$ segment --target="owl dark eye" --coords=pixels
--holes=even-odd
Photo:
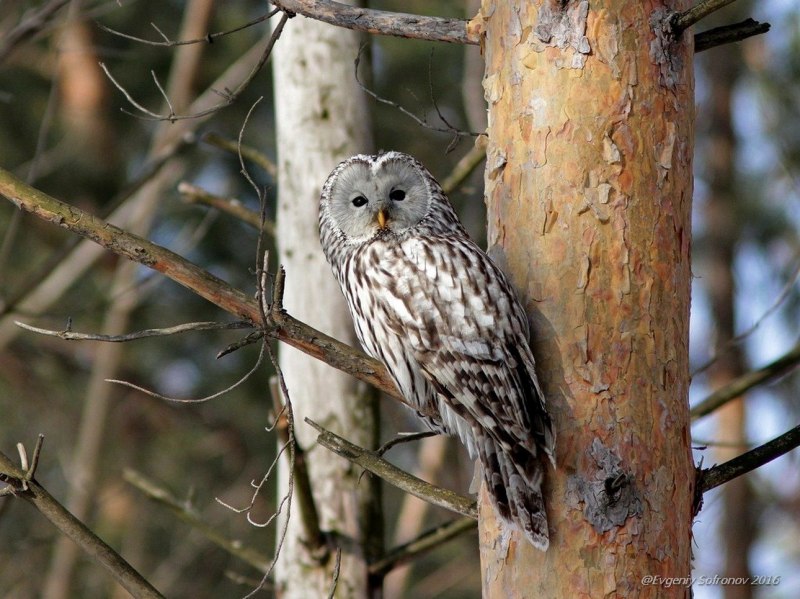
[[[356,207],[361,207],[368,203],[368,199],[363,196],[357,196],[352,200],[352,204]]]
[[[402,189],[395,189],[390,192],[389,196],[392,201],[400,201],[404,200],[406,194],[405,193]]]

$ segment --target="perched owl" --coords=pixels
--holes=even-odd
[[[521,530],[534,546],[545,551],[550,540],[541,490],[545,459],[554,460],[554,433],[535,371],[526,315],[504,274],[466,233],[438,182],[419,161],[398,151],[374,155],[356,155],[338,165],[325,182],[320,199],[320,242],[349,306],[359,340],[368,354],[383,362],[404,397],[431,429],[460,437],[471,457],[480,459],[483,476],[496,509],[504,520]]]

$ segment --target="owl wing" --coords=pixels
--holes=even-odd
[[[536,377],[533,357],[529,349],[527,318],[503,274],[469,238],[446,236],[433,236],[402,244],[407,258],[416,268],[404,273],[404,286],[410,294],[406,322],[399,323],[421,371],[442,401],[468,424],[486,431],[507,451],[515,451],[520,445],[535,457],[542,448],[551,457],[553,443],[552,428]]]

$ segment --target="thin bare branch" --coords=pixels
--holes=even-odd
[[[382,445],[375,451],[378,456],[383,456],[387,451],[396,446],[405,443],[413,442],[440,434],[433,431],[423,431],[425,432],[406,433],[402,433]]]
[[[18,321],[14,321],[16,325],[29,331],[66,340],[114,342],[127,342],[146,338],[168,336],[186,332],[191,332],[211,330],[226,330],[248,328],[253,328],[252,322],[239,321],[227,323],[213,322],[201,322],[187,323],[171,327],[156,329],[147,329],[123,335],[111,335],[92,333],[83,333],[73,332],[70,328],[60,331],[46,329],[26,324]]]
[[[206,116],[232,104],[249,85],[267,62],[273,48],[280,36],[284,26],[289,17],[284,13],[280,21],[274,30],[259,60],[244,80],[232,91],[227,89],[221,90],[215,90],[223,101],[207,109],[189,114],[175,114],[171,112],[166,115],[156,113],[144,107],[133,99],[130,93],[119,83],[113,77],[104,63],[100,63],[101,67],[111,81],[123,94],[131,105],[145,116],[135,114],[122,108],[122,111],[132,116],[146,120],[153,120],[174,122],[179,120],[194,119]]]
[[[695,53],[702,52],[711,48],[726,44],[733,43],[743,40],[756,35],[767,33],[772,26],[768,23],[762,23],[749,18],[741,22],[734,24],[719,27],[696,34],[694,38],[694,49]]]
[[[272,4],[281,9],[333,25],[374,34],[464,44],[479,44],[479,38],[467,29],[467,20],[425,16],[403,13],[397,13],[356,7],[329,0],[272,0]]]
[[[681,34],[685,30],[707,16],[716,11],[733,2],[735,0],[703,0],[691,8],[683,12],[674,14],[670,19],[671,29],[676,36]]]
[[[785,374],[800,363],[800,342],[788,352],[776,360],[759,369],[744,374],[710,395],[690,409],[690,415],[693,420],[709,415],[723,405],[740,396],[753,387],[775,379]]]
[[[306,452],[299,444],[295,444],[294,467],[295,490],[298,506],[305,530],[305,541],[313,550],[324,546],[325,539],[320,527],[320,521],[313,495],[311,482],[306,459]],[[282,383],[276,375],[270,382],[270,390],[275,412],[279,415],[276,421],[275,427],[282,443],[286,444],[290,443],[289,429],[286,405],[282,398],[282,389],[286,387],[285,379]]]
[[[272,11],[238,27],[232,29],[214,33],[210,33],[201,38],[186,40],[171,40],[153,23],[150,24],[159,34],[164,41],[157,41],[149,40],[123,33],[97,22],[97,26],[103,30],[114,35],[136,42],[149,45],[171,47],[175,46],[202,43],[212,44],[217,39],[243,30],[265,21],[281,11],[278,9],[273,9]]]
[[[723,353],[740,344],[756,331],[761,324],[779,308],[795,288],[795,285],[800,277],[800,260],[798,260],[792,275],[788,278],[785,285],[772,304],[748,329],[731,339],[726,343],[705,363],[690,374],[693,377],[706,370],[716,362]]]
[[[317,439],[318,443],[342,457],[362,467],[402,490],[430,503],[477,520],[477,507],[475,502],[452,491],[435,486],[420,479],[398,468],[380,457],[377,453],[355,445],[306,418],[305,421],[320,433]]]
[[[437,132],[453,134],[457,137],[476,137],[480,135],[479,133],[458,130],[454,128],[442,118],[446,125],[445,127],[441,127],[428,123],[426,119],[422,119],[401,105],[391,100],[384,98],[365,86],[360,79],[358,71],[362,53],[365,46],[362,46],[354,62],[355,79],[360,88],[367,94],[380,103],[390,106],[396,109],[413,120],[418,124],[423,127]]]
[[[215,358],[219,359],[242,348],[257,342],[264,338],[264,331],[258,330],[247,335],[243,338],[229,345],[217,354]]]
[[[58,301],[59,297],[103,254],[102,250],[85,240],[79,243],[67,243],[49,260],[34,272],[27,282],[23,283],[24,291],[15,293],[0,310],[0,346],[6,346],[20,330],[6,314],[9,304],[14,304],[16,313],[41,314]],[[193,143],[192,134],[205,119],[201,118],[170,124],[165,122],[156,133],[158,141],[151,146],[142,174],[131,185],[114,196],[113,201],[104,203],[108,208],[108,220],[118,225],[129,224],[134,217],[139,218],[142,211],[148,211],[153,199],[152,187],[144,188],[145,184],[162,174],[168,178],[172,175],[162,170],[164,166],[174,164],[172,159],[184,148]],[[226,69],[211,86],[194,100],[187,112],[197,112],[216,104],[218,95],[211,90],[234,87],[246,77],[263,52],[262,48],[253,46]]]
[[[237,140],[237,155],[240,166],[240,173],[256,192],[261,204],[265,202],[265,190],[257,185],[248,171],[242,151],[242,140],[251,115],[259,103],[264,99],[261,95],[251,106],[247,113],[241,126]]]
[[[122,92],[128,102],[140,111],[152,117],[157,120],[168,120],[173,121],[174,115],[169,115],[163,118],[156,113],[149,110],[138,103],[136,101],[130,94],[113,76],[103,62],[100,62],[99,65],[109,79],[120,92]]]
[[[274,179],[277,179],[277,166],[262,152],[251,146],[241,144],[228,140],[217,134],[213,133],[207,133],[200,139],[205,143],[215,146],[237,156],[240,154],[245,158],[253,162]]]
[[[167,249],[125,231],[73,206],[61,202],[26,184],[0,167],[0,193],[20,208],[93,241],[107,249],[159,272],[237,317],[255,323],[261,321],[261,312],[257,303],[247,295]],[[374,386],[402,402],[401,396],[385,368],[381,363],[293,318],[283,311],[269,313],[270,321],[262,324],[267,334],[294,347],[307,354]]]
[[[698,475],[698,492],[704,493],[733,479],[743,475],[779,457],[800,446],[800,426],[797,426],[784,434],[725,463],[700,471]]]
[[[15,48],[21,43],[49,25],[50,21],[57,12],[66,5],[69,4],[70,0],[54,0],[43,5],[36,10],[29,12],[23,20],[3,36],[0,46],[0,63],[2,63]]]
[[[156,71],[151,70],[151,75],[158,89],[165,101],[169,109],[169,114],[170,118],[168,119],[170,122],[174,122],[175,111],[171,102],[168,95],[161,85],[155,72]]]
[[[201,204],[215,208],[257,229],[261,228],[262,222],[260,214],[245,207],[240,200],[233,198],[228,198],[216,195],[190,183],[183,181],[178,184],[178,191],[186,202],[192,204]],[[264,220],[264,232],[273,238],[275,234],[275,226],[272,221]]]
[[[394,548],[382,558],[369,566],[369,571],[371,575],[383,576],[393,569],[406,563],[462,534],[476,529],[477,521],[471,517],[463,517],[444,524],[426,532],[409,542]]]
[[[337,547],[335,556],[335,560],[331,586],[329,594],[327,599],[334,599],[336,590],[338,583],[340,574],[341,556],[341,547]]]
[[[98,563],[124,588],[134,597],[149,599],[163,599],[162,595],[124,559],[96,535],[82,522],[76,518],[57,501],[35,480],[25,471],[16,467],[6,455],[0,452],[0,480],[8,485],[9,493],[22,498],[29,502],[67,537],[77,544],[88,556]]]
[[[703,450],[709,447],[725,448],[729,448],[743,450],[747,450],[751,448],[752,444],[745,440],[739,441],[720,441],[703,439],[699,439],[692,437],[691,441],[693,449],[699,449]]]
[[[196,512],[188,502],[180,501],[165,489],[135,470],[125,469],[122,477],[150,499],[168,508],[181,520],[197,531],[210,541],[227,552],[262,572],[266,571],[270,562],[270,558],[254,549],[243,546],[240,540],[228,538],[212,527]]]
[[[253,596],[268,583],[268,579],[275,567],[287,536],[295,488],[297,445],[295,434],[293,409],[291,401],[279,363],[269,344],[265,340],[262,345],[267,349],[278,378],[283,396],[283,405],[279,413],[286,418],[287,443],[282,446],[288,448],[288,469],[289,473],[286,492],[282,498],[275,516],[279,514],[284,504],[286,504],[286,514],[281,528],[279,532],[274,555],[272,562],[257,586],[244,598],[246,599]],[[264,297],[264,276],[259,283],[261,296]],[[274,460],[275,465],[280,458],[280,451]],[[262,313],[262,319],[266,320],[266,314]],[[261,272],[265,272],[264,264]],[[248,521],[250,517],[248,512]]]
[[[215,399],[228,393],[239,386],[250,378],[256,371],[262,363],[264,355],[264,344],[254,365],[249,371],[233,384],[223,389],[208,396],[200,398],[175,398],[166,396],[126,381],[114,379],[104,379],[106,382],[118,384],[139,391],[157,399],[175,403],[203,403]]]
[[[446,194],[450,194],[458,188],[486,157],[486,151],[487,137],[481,134],[476,140],[475,144],[468,153],[463,156],[455,166],[450,174],[443,180],[442,185],[443,190]]]

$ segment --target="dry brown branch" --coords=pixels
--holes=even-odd
[[[767,33],[770,29],[771,25],[768,23],[762,23],[749,18],[739,23],[719,27],[696,34],[694,38],[694,43],[695,53],[702,52],[711,48],[726,44],[737,42],[756,35]]]
[[[671,28],[675,35],[679,35],[685,30],[707,16],[716,11],[731,3],[736,0],[703,0],[691,8],[683,12],[674,14],[670,20]]]
[[[437,527],[424,533],[415,539],[391,550],[383,558],[369,565],[370,574],[379,576],[383,576],[393,569],[406,563],[464,533],[477,528],[477,522],[474,518],[465,516]]]
[[[752,471],[800,446],[800,425],[780,436],[729,461],[698,472],[697,493],[704,493],[733,479]]]
[[[102,30],[125,39],[148,45],[169,47],[202,43],[212,44],[215,39],[241,31],[262,22],[266,21],[277,13],[280,9],[273,9],[272,11],[240,26],[224,31],[207,34],[203,37],[185,40],[172,40],[166,35],[153,22],[151,25],[164,41],[157,41],[149,40],[130,35],[113,29],[98,22],[97,24]]]
[[[306,417],[305,421],[320,433],[317,439],[318,443],[342,457],[364,468],[387,482],[400,489],[434,505],[444,508],[474,519],[478,517],[477,507],[475,502],[450,490],[437,487],[418,478],[398,468],[382,458],[377,453],[355,445],[343,438],[325,429]]]
[[[702,400],[690,410],[691,418],[695,420],[710,414],[728,402],[740,396],[753,387],[775,379],[785,374],[800,363],[800,342],[783,356],[761,368],[744,374]]]
[[[262,572],[266,571],[272,559],[254,549],[242,546],[241,542],[228,538],[207,524],[203,518],[196,512],[188,502],[180,501],[165,489],[148,479],[143,474],[131,469],[124,469],[123,478],[150,499],[168,508],[181,520],[189,525],[192,529],[196,530],[210,541],[227,552]]]
[[[262,226],[262,218],[258,213],[245,207],[240,200],[233,198],[228,198],[216,195],[190,183],[183,181],[178,186],[178,191],[187,203],[208,205],[232,216],[257,229]],[[272,221],[263,220],[264,232],[274,238],[275,232],[275,226]]]
[[[443,180],[442,185],[443,190],[447,195],[456,190],[486,157],[486,135],[481,135],[476,139],[474,147],[466,154],[462,157],[453,169],[451,173]]]
[[[258,304],[250,297],[171,251],[125,231],[73,206],[63,203],[26,184],[7,171],[0,169],[0,192],[19,207],[42,219],[61,226],[98,244],[111,251],[157,271],[239,318],[259,324],[261,316]],[[400,395],[384,366],[379,362],[293,318],[284,311],[270,313],[270,321],[263,324],[268,335],[288,344],[303,352],[378,388],[399,400]]]
[[[98,563],[124,588],[134,597],[151,599],[162,598],[162,595],[118,554],[68,511],[34,479],[35,468],[42,439],[41,435],[29,469],[17,468],[6,455],[0,452],[0,480],[8,485],[2,491],[4,496],[12,495],[23,498],[30,503],[46,518],[67,537],[80,547],[88,556]]]
[[[479,38],[467,29],[467,21],[462,19],[443,18],[391,12],[355,7],[330,0],[273,0],[273,5],[287,12],[294,13],[333,25],[374,34],[464,44],[479,44]]]

